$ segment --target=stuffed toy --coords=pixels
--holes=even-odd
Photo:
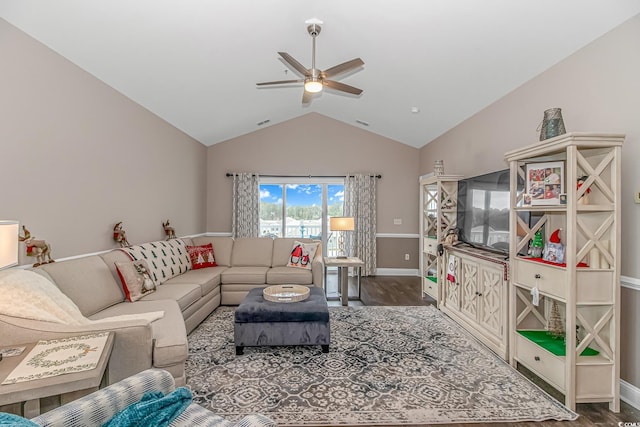
[[[591,188],[587,188],[580,198],[577,201],[578,204],[585,205],[589,204],[589,198],[588,194],[591,192]],[[582,185],[584,184],[588,177],[589,176],[583,176],[577,179],[577,185],[576,189],[579,190]]]
[[[456,229],[452,229],[447,232],[447,234],[444,239],[444,244],[448,245],[452,245],[458,241],[458,230]]]
[[[51,246],[44,240],[36,240],[31,235],[30,231],[23,225],[22,227],[24,236],[18,236],[19,241],[25,243],[26,249],[26,256],[36,257],[36,263],[33,264],[33,267],[37,267],[41,265],[54,262],[51,256]]]
[[[176,239],[176,236],[174,227],[170,226],[170,223],[168,219],[167,221],[162,223],[166,236],[166,240]]]
[[[564,263],[565,246],[561,242],[559,234],[562,229],[556,229],[552,234],[549,240],[544,248],[544,252],[543,259],[549,262],[560,264]]]
[[[113,232],[113,237],[115,241],[119,244],[121,248],[127,247],[131,246],[130,245],[126,237],[126,233],[124,229],[122,227],[122,222],[118,222],[114,227]]]

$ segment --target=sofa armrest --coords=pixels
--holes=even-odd
[[[311,264],[313,286],[317,287],[324,288],[324,264],[322,260],[322,256],[315,256]]]
[[[89,333],[111,331],[115,332],[114,343],[107,372],[108,384],[112,383],[152,367],[152,357],[154,344],[151,326],[146,320],[137,319],[97,323],[87,325],[73,326],[0,315],[0,335],[3,339],[3,343],[14,345],[36,342],[40,340],[57,339]]]
[[[100,426],[109,420],[116,414],[131,404],[139,402],[144,393],[151,391],[160,391],[166,394],[176,389],[172,375],[166,371],[155,369],[148,369],[81,398],[32,419],[37,424],[43,426],[61,427],[70,426]]]

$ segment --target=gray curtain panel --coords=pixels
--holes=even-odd
[[[355,174],[346,176],[345,183],[344,216],[354,217],[355,223],[355,231],[347,234],[346,239],[348,253],[361,259],[365,263],[362,272],[363,276],[376,275],[376,235],[377,231],[376,218],[376,212],[377,200],[376,196],[377,182],[376,174]]]
[[[259,185],[259,178],[258,174],[252,173],[235,173],[233,176],[233,201],[232,224],[232,233],[234,238],[245,237],[259,237],[259,230],[260,226],[259,219],[260,206]]]

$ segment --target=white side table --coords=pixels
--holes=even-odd
[[[364,265],[363,261],[356,257],[339,258],[333,257],[324,257],[325,279],[326,284],[326,267],[338,267],[338,286],[340,290],[342,306],[348,306],[348,272],[350,266],[358,269],[358,281],[357,283],[358,293],[357,299],[360,300],[360,289],[361,269]],[[325,287],[325,293],[326,291],[326,285]]]
[[[77,399],[97,390],[101,386],[112,350],[114,338],[114,332],[110,332],[101,354],[96,368],[84,371],[64,374],[45,378],[5,385],[0,384],[0,406],[22,402],[22,417],[31,418],[40,415],[40,398],[59,395],[61,405]],[[20,356],[6,357],[0,362],[0,382],[2,382],[27,355],[36,344],[36,343],[18,345],[26,347]]]

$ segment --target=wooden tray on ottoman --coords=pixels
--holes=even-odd
[[[305,300],[309,297],[310,292],[309,287],[300,285],[273,285],[263,289],[263,296],[265,300],[284,303],[297,302]]]

